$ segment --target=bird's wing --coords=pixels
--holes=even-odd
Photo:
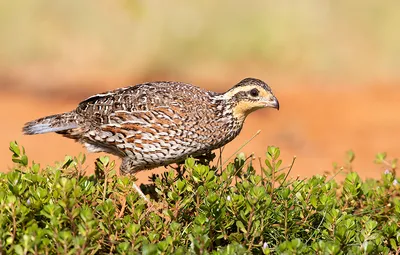
[[[179,135],[178,130],[183,130],[183,124],[186,128],[198,125],[193,118],[196,114],[204,115],[207,110],[210,114],[210,96],[204,90],[188,84],[173,82],[160,82],[156,83],[148,83],[124,88],[95,95],[81,102],[76,110],[77,113],[83,117],[84,123],[92,133],[100,139],[119,140],[123,137],[125,142],[132,140],[150,139],[165,135]]]
[[[178,155],[190,154],[199,150],[199,145],[205,146],[211,142],[208,132],[209,128],[201,124],[203,120],[206,124],[208,116],[212,118],[213,109],[210,105],[210,97],[207,92],[191,85],[179,83],[163,83],[143,84],[96,95],[82,102],[77,108],[77,112],[83,117],[88,130],[85,135],[87,141],[100,147],[107,146],[108,150],[118,155],[134,155],[139,158],[145,154],[160,157],[174,158]],[[203,128],[205,133],[201,135]]]

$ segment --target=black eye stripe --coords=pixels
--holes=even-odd
[[[259,94],[259,90],[255,88],[254,87],[251,91],[250,89],[250,95],[254,97],[258,96]]]

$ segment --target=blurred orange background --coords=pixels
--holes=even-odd
[[[29,158],[44,165],[63,160],[65,155],[75,155],[85,151],[80,145],[55,134],[23,136],[21,130],[25,122],[44,116],[71,110],[86,97],[103,91],[147,81],[170,80],[187,82],[211,90],[223,92],[245,77],[254,77],[264,80],[271,86],[281,105],[281,111],[261,110],[249,115],[240,136],[225,147],[223,158],[227,158],[260,129],[260,134],[241,150],[248,155],[253,152],[264,160],[267,145],[280,146],[285,165],[290,165],[293,155],[298,156],[291,175],[304,177],[332,170],[332,162],[344,165],[346,151],[353,150],[356,155],[353,167],[363,177],[378,177],[385,169],[372,163],[377,152],[387,152],[391,158],[400,156],[400,86],[400,64],[399,1],[391,0],[381,3],[373,0],[343,1],[313,0],[305,2],[285,1],[242,1],[230,0],[212,1],[108,0],[86,1],[15,0],[0,2],[0,117],[2,121],[0,136],[1,171],[7,171],[12,167],[11,154],[8,150],[9,141],[16,140],[25,147]],[[89,173],[93,168],[94,159],[103,154],[90,154],[87,163]],[[146,181],[151,172],[141,172],[138,179]]]

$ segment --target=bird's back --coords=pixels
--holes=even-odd
[[[182,113],[186,113],[195,108],[206,108],[210,106],[210,95],[214,92],[209,92],[189,84],[174,82],[152,82],[110,91],[92,96],[80,103],[76,110],[79,115],[85,118],[86,121],[93,121],[93,125],[113,123],[112,119],[106,118],[116,112],[123,111],[128,113],[147,112],[169,107],[174,109]]]

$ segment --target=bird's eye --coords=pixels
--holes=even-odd
[[[260,94],[259,93],[258,89],[254,88],[255,89],[250,90],[250,94],[252,97],[256,97]]]

